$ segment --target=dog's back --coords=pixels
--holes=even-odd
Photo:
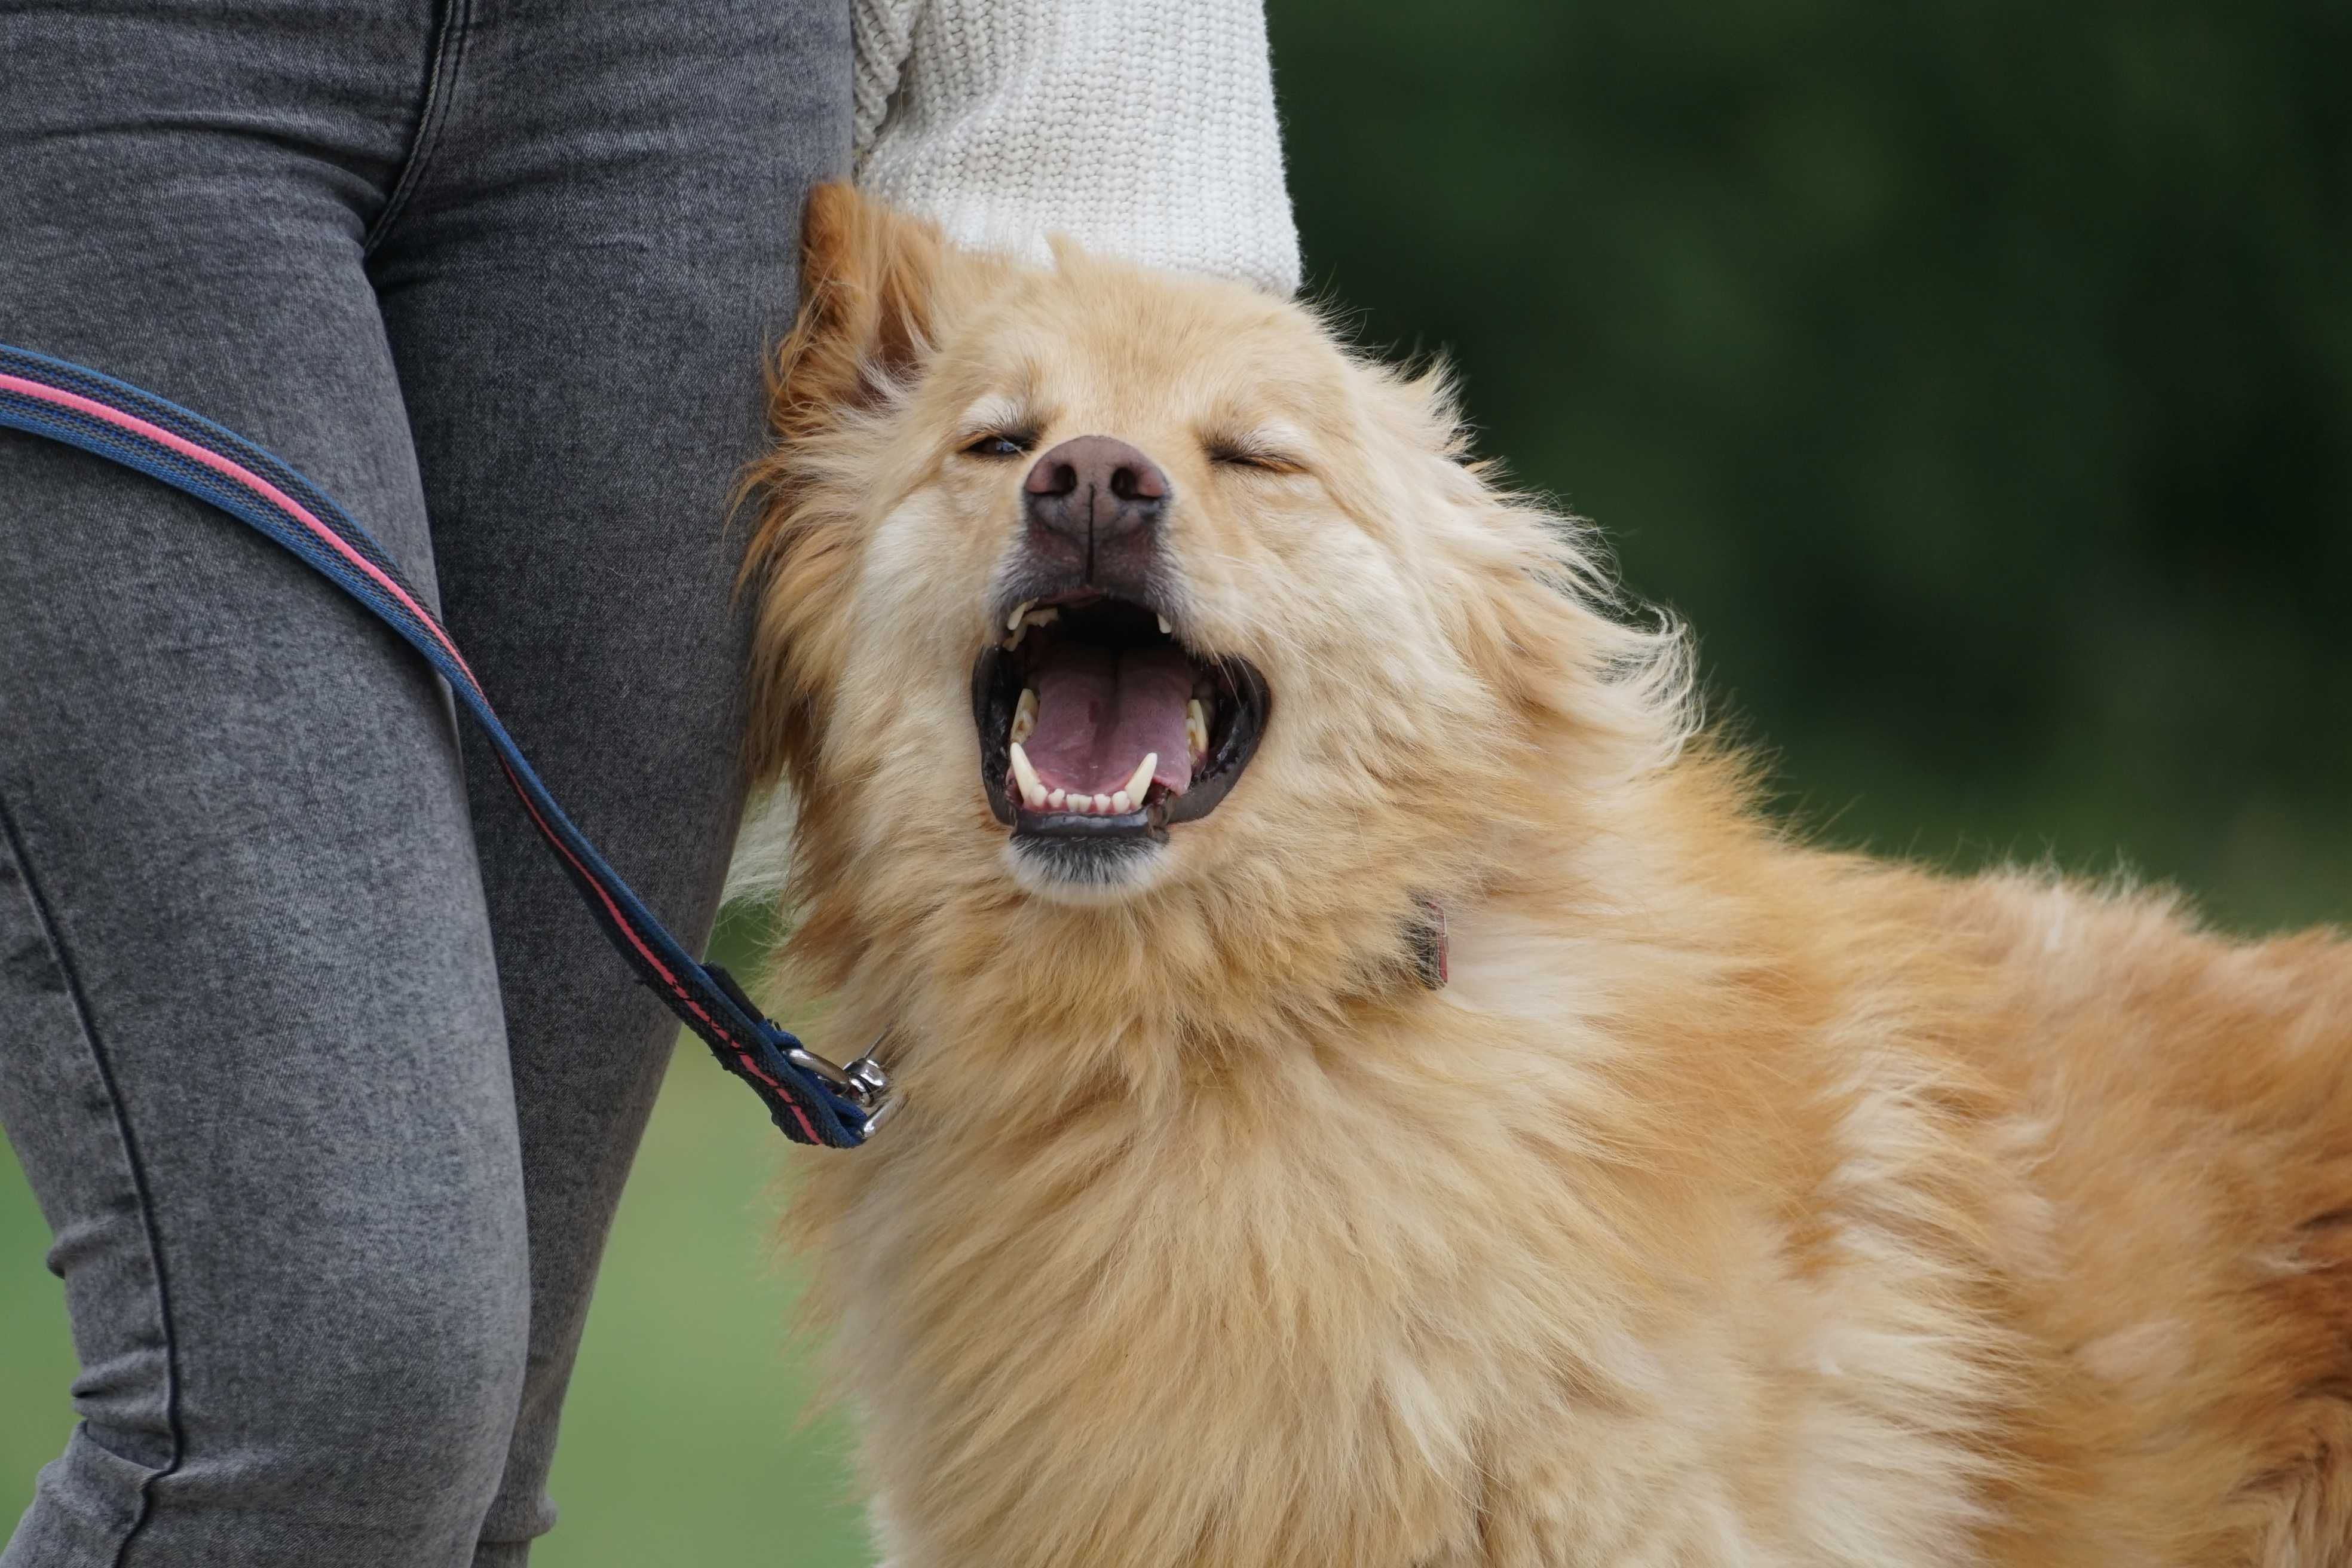
[[[1955,932],[1992,964],[2002,1004],[1983,1044],[1989,1069],[2011,1086],[2019,1111],[2004,1140],[2046,1208],[2046,1228],[2007,1236],[2041,1340],[2067,1358],[2072,1386],[2052,1392],[2084,1485],[2115,1528],[2172,1546],[2171,1562],[2301,1564],[2352,1563],[2352,946],[2324,931],[2244,944],[2199,932],[2169,899],[2011,875],[1960,885],[1948,895]]]

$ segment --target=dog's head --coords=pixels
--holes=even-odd
[[[976,899],[993,919],[1084,917],[1179,952],[1234,942],[1313,947],[1320,931],[1402,930],[1416,899],[1446,893],[1546,801],[1649,765],[1681,735],[1676,644],[1592,608],[1591,571],[1569,527],[1498,492],[1465,462],[1444,388],[1351,357],[1307,310],[1238,286],[1156,273],[1061,247],[1049,268],[960,252],[928,226],[827,187],[809,211],[805,307],[780,365],[776,451],[760,476],[770,498],[749,567],[761,607],[754,762],[792,775],[813,880],[897,889],[908,911]]]

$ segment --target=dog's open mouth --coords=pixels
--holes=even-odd
[[[1005,606],[998,641],[974,665],[973,702],[984,785],[993,813],[1021,838],[1164,839],[1167,826],[1207,816],[1231,790],[1256,750],[1270,706],[1265,681],[1246,660],[1194,654],[1167,618],[1150,606],[1089,590]]]

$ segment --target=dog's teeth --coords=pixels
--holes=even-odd
[[[1044,805],[1047,798],[1046,793],[1024,750],[1017,742],[1008,746],[1011,767],[1025,804],[1033,810]]]
[[[1025,688],[1021,691],[1010,731],[1010,740],[1014,743],[1024,742],[1035,727],[1038,705],[1038,700],[1034,689]]]
[[[1111,796],[1111,815],[1127,815],[1133,807],[1133,801],[1126,790],[1122,789],[1113,793]]]
[[[1123,800],[1129,804],[1118,805],[1118,809],[1123,813],[1144,799],[1158,764],[1158,753],[1148,753],[1139,763],[1124,788],[1114,801]]]
[[[1158,628],[1162,635],[1172,635],[1172,626],[1169,618],[1164,614],[1157,616]]]
[[[1052,624],[1059,618],[1060,611],[1057,606],[1032,610],[1026,601],[1012,612],[1007,624],[1008,636],[1003,646],[1008,650],[1017,649],[1028,628]]]
[[[1092,798],[1092,808],[1095,814],[1105,815],[1110,814],[1112,809],[1111,796],[1097,793]]]
[[[1206,755],[1209,743],[1208,719],[1204,704],[1197,698],[1188,701],[1186,721],[1186,739],[1192,757],[1197,760]]]
[[[1068,798],[1064,789],[1056,788],[1050,792],[1047,797],[1047,804],[1050,808],[1058,811],[1065,809],[1068,803]]]

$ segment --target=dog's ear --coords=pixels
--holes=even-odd
[[[967,259],[956,252],[935,225],[895,212],[843,184],[826,184],[812,190],[804,220],[802,307],[795,326],[780,352],[772,410],[777,433],[786,440],[814,433],[841,409],[872,405],[917,371],[937,344],[952,276]]]
[[[751,672],[752,713],[748,755],[755,778],[808,773],[829,690],[844,658],[845,611],[857,556],[856,520],[864,492],[838,482],[842,472],[861,467],[825,459],[846,429],[844,412],[878,407],[934,353],[953,300],[985,283],[992,263],[954,248],[936,226],[869,201],[844,184],[825,184],[812,191],[804,223],[803,304],[775,362],[770,405],[775,444],[746,474],[741,494],[758,500],[761,514],[748,544],[740,583],[756,597],[760,631]]]

